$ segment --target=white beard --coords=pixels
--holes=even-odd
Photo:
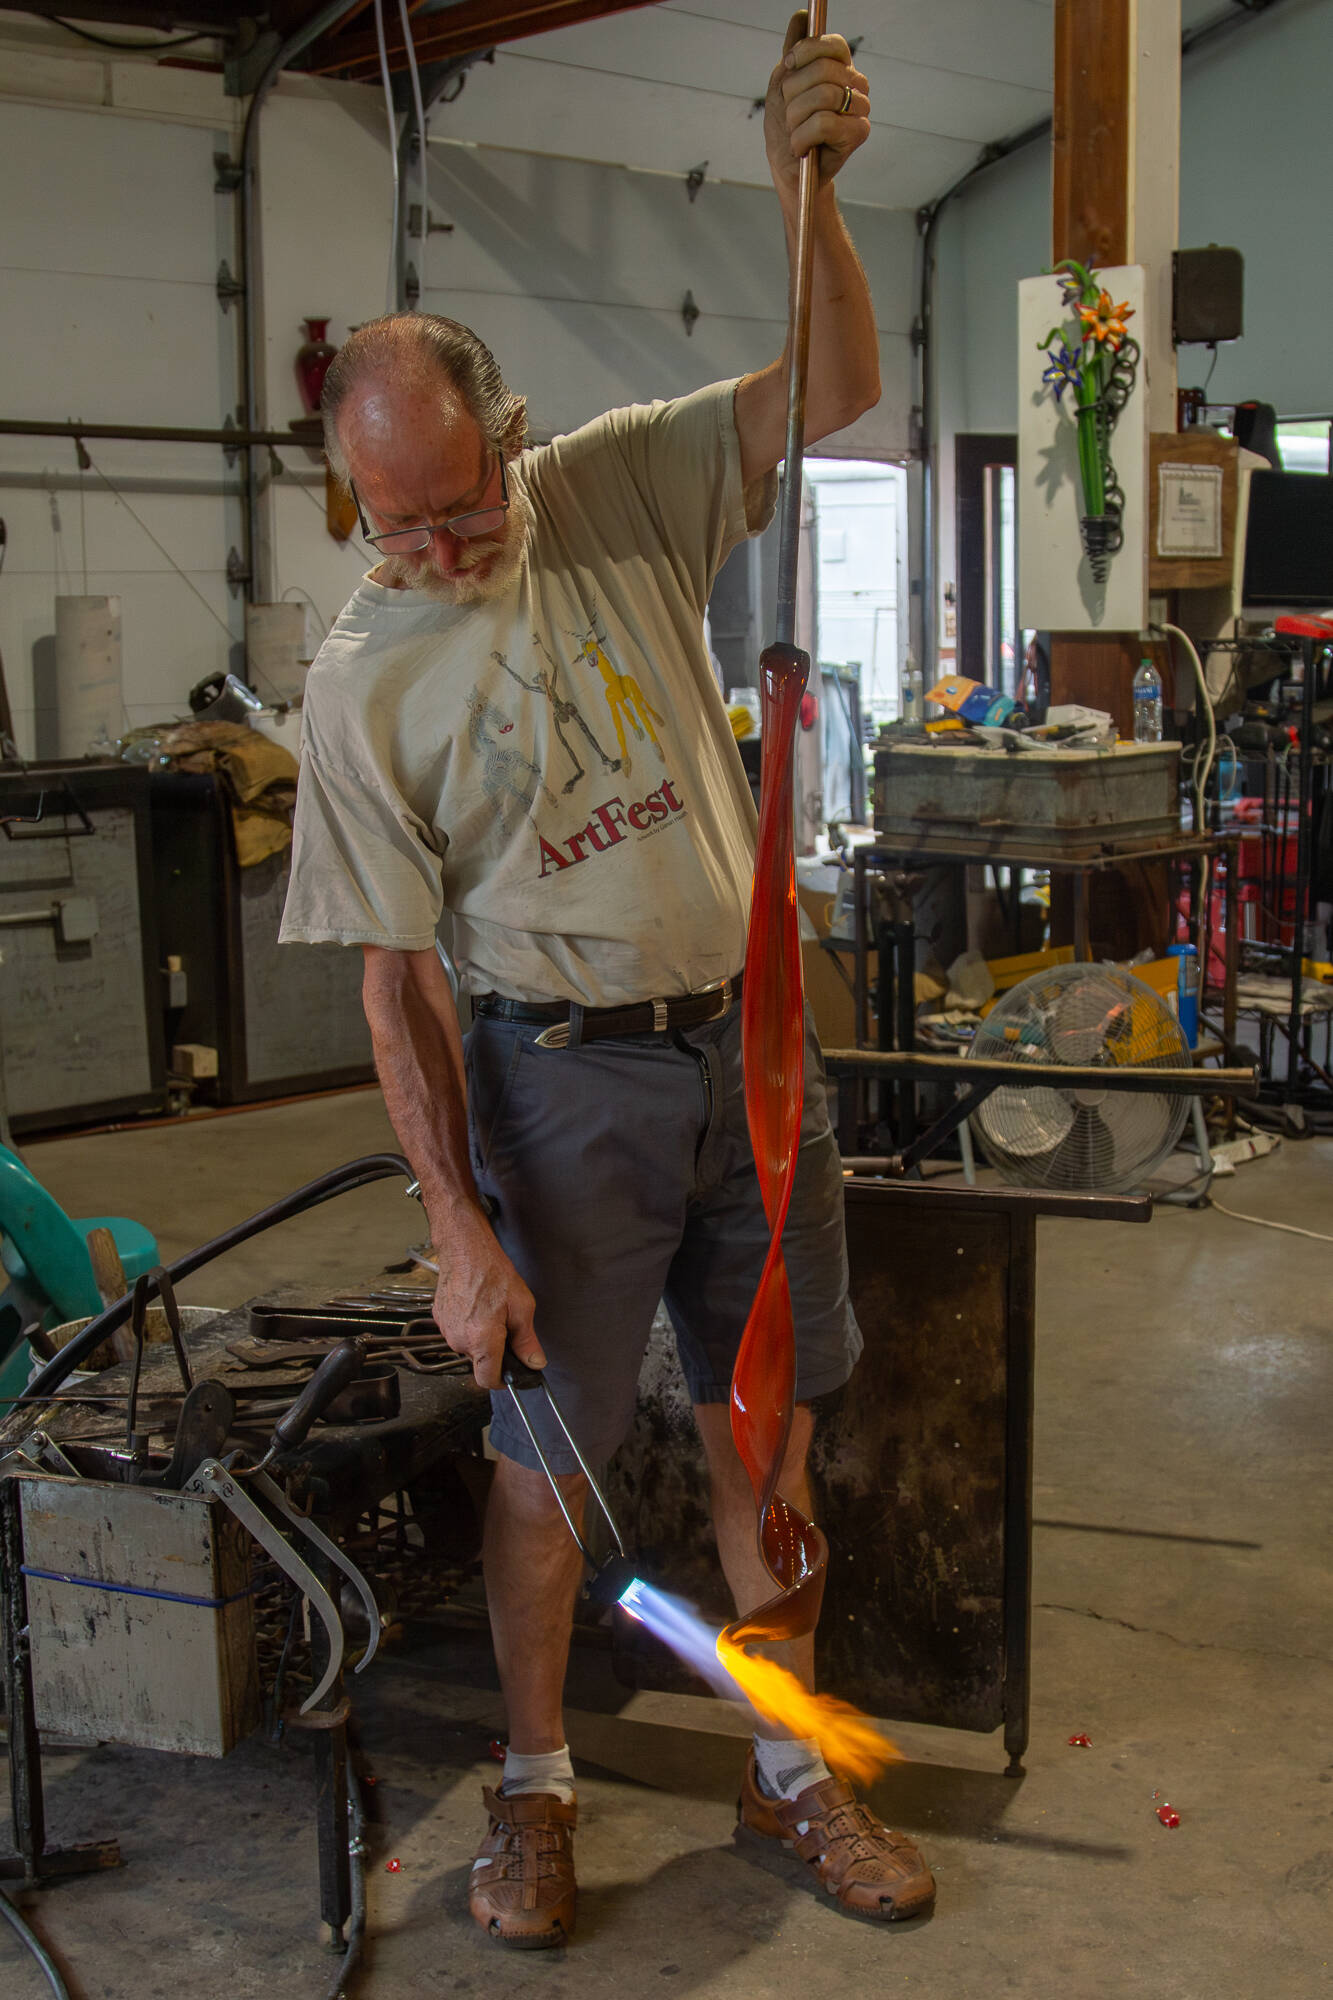
[[[511,503],[501,536],[468,541],[456,571],[446,577],[422,561],[400,556],[383,557],[376,573],[379,580],[391,587],[413,589],[450,605],[461,606],[493,601],[503,596],[517,578],[536,517],[530,498],[517,478],[511,474]],[[482,575],[471,574],[493,557]]]

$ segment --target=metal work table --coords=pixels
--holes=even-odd
[[[382,1421],[320,1425],[300,1448],[275,1460],[275,1469],[293,1497],[334,1537],[344,1535],[385,1497],[417,1481],[444,1457],[476,1455],[490,1400],[464,1368],[455,1374],[420,1374],[400,1369],[401,1409]],[[3,1636],[15,1855],[0,1855],[0,1876],[18,1876],[31,1886],[64,1876],[121,1865],[119,1846],[113,1838],[52,1851],[46,1845],[40,1747],[27,1642],[28,1619],[19,1492],[21,1477],[0,1479],[0,1534],[3,1538]],[[347,1722],[350,1707],[339,1679],[303,1726],[313,1729],[321,1916],[339,1939],[352,1911],[348,1843]],[[123,1363],[54,1396],[44,1434],[73,1450],[75,1439],[123,1444],[130,1363]],[[241,1367],[225,1350],[249,1331],[249,1304],[218,1316],[183,1337],[194,1379],[262,1385],[269,1375]],[[138,1395],[144,1405],[181,1388],[170,1344],[146,1347]],[[102,1391],[122,1399],[102,1418],[72,1399]],[[316,1673],[328,1662],[321,1629],[312,1620]],[[287,1287],[281,1298],[285,1305],[320,1296],[308,1287]],[[291,1375],[275,1385],[275,1396],[292,1395]],[[236,1431],[246,1428],[243,1405]]]
[[[1224,859],[1225,981],[1223,991],[1224,1030],[1228,1046],[1234,1039],[1237,954],[1236,913],[1239,833],[1230,831],[1216,835],[1190,836],[1159,843],[1120,845],[1110,842],[1096,854],[1068,857],[1037,854],[1004,844],[993,848],[978,843],[965,849],[934,846],[908,849],[875,841],[853,849],[855,880],[856,1022],[859,1045],[869,1046],[865,876],[868,863],[912,873],[941,865],[998,866],[1071,875],[1074,901],[1075,960],[1085,963],[1090,957],[1087,904],[1088,877],[1136,863],[1190,861],[1196,892],[1202,861]],[[1206,939],[1198,934],[1208,930],[1207,911],[1200,912],[1197,892],[1191,897],[1192,925],[1202,967],[1206,964]]]
[[[340,1534],[387,1494],[410,1485],[444,1454],[474,1450],[480,1430],[489,1420],[489,1395],[477,1389],[465,1364],[456,1374],[434,1375],[398,1369],[402,1408],[396,1417],[352,1424],[321,1423],[297,1452],[281,1460],[282,1469],[308,1481],[318,1516],[331,1533]],[[275,1365],[271,1375],[241,1365],[227,1353],[228,1344],[248,1334],[250,1309],[257,1303],[314,1304],[327,1294],[309,1285],[288,1284],[225,1312],[183,1336],[195,1378],[254,1387],[272,1380],[275,1397],[285,1393],[281,1368]],[[139,1394],[145,1402],[180,1390],[172,1348],[164,1342],[145,1349]],[[87,1396],[102,1387],[110,1398],[128,1390],[129,1362],[99,1373],[95,1387],[84,1380],[71,1392]],[[56,1442],[92,1433],[86,1410],[72,1404],[70,1414],[43,1427]],[[97,1427],[103,1442],[123,1437],[124,1419],[111,1416]],[[286,1393],[295,1393],[288,1375]]]
[[[1037,1223],[1040,1218],[1148,1222],[1153,1204],[1144,1198],[981,1190],[856,1178],[845,1190],[852,1299],[866,1343],[849,1389],[818,1402],[810,1469],[818,1517],[832,1547],[816,1652],[819,1683],[877,1716],[986,1732],[1002,1727],[1009,1775],[1020,1776],[1029,1729],[1033,1411]],[[658,1337],[650,1350],[633,1434],[611,1465],[607,1492],[626,1539],[652,1581],[724,1616],[709,1516],[707,1471],[684,1391]],[[644,1626],[617,1612],[614,1635],[616,1674],[630,1687],[704,1691]]]
[[[1136,863],[1191,862],[1191,927],[1205,981],[1211,952],[1210,908],[1201,906],[1199,890],[1204,862],[1223,860],[1224,915],[1223,1046],[1228,1055],[1235,1048],[1238,951],[1237,907],[1239,832],[1229,831],[1217,835],[1185,836],[1162,843],[1106,844],[1099,852],[1072,857],[1054,857],[1002,843],[990,848],[979,842],[964,848],[933,844],[911,848],[875,841],[854,847],[852,854],[854,930],[850,946],[824,939],[825,949],[852,951],[855,1037],[857,1049],[891,1048],[907,1053],[915,1049],[914,928],[909,922],[883,923],[880,936],[872,942],[868,920],[867,871],[872,867],[908,875],[944,865],[1043,870],[1072,877],[1076,961],[1089,961],[1088,877]],[[852,1084],[853,1105],[840,1107],[839,1137],[845,1151],[858,1151],[857,1133],[866,1120],[867,1081],[858,1078]],[[880,1006],[878,1024],[871,1021],[868,957],[873,942],[878,947],[880,975],[889,1004]],[[915,1094],[900,1084],[900,1143],[910,1143],[917,1133]]]

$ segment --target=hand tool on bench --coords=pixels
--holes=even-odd
[[[411,1315],[382,1305],[351,1310],[336,1304],[286,1305],[259,1302],[249,1307],[249,1335],[256,1339],[286,1340],[317,1337],[344,1337],[363,1332],[378,1333],[381,1337],[413,1335],[443,1342],[444,1337],[433,1318],[428,1315]]]
[[[608,1607],[617,1603],[637,1576],[605,1496],[567,1424],[543,1370],[520,1360],[507,1342],[502,1359],[502,1380],[574,1541],[593,1573],[584,1590],[591,1601]],[[610,1529],[615,1551],[599,1563],[576,1523],[523,1404],[521,1390],[541,1390]]]
[[[344,1630],[334,1602],[312,1569],[287,1538],[292,1531],[313,1547],[351,1583],[367,1618],[368,1648],[354,1670],[362,1673],[375,1656],[383,1623],[377,1602],[363,1575],[338,1546],[306,1517],[298,1514],[266,1469],[280,1453],[297,1450],[317,1418],[357,1375],[365,1361],[366,1345],[354,1337],[331,1351],[276,1426],[269,1449],[254,1467],[241,1465],[235,1453],[225,1463],[215,1455],[202,1458],[185,1482],[182,1490],[215,1498],[227,1507],[305,1596],[325,1627],[329,1643],[329,1662],[324,1675],[300,1708],[303,1715],[315,1708],[338,1679],[344,1655]]]
[[[236,1408],[234,1399],[225,1386],[213,1380],[203,1380],[193,1386],[185,1396],[179,1412],[171,1457],[165,1467],[152,1471],[136,1466],[134,1484],[177,1491],[183,1488],[202,1462],[223,1452],[235,1422]]]
[[[470,1365],[465,1357],[449,1349],[443,1341],[423,1341],[418,1344],[401,1344],[392,1336],[370,1336],[370,1353],[375,1364],[388,1364],[417,1374],[434,1375],[466,1372]],[[315,1340],[298,1342],[270,1342],[239,1339],[227,1344],[226,1353],[245,1370],[271,1374],[298,1369],[302,1364],[318,1362],[329,1350],[327,1343]],[[243,1386],[233,1385],[234,1394],[247,1394]]]
[[[389,1307],[417,1307],[422,1316],[429,1316],[432,1309],[434,1293],[419,1286],[367,1289],[363,1292],[338,1295],[330,1300],[329,1304],[336,1309],[351,1309]]]

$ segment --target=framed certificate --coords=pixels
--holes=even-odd
[[[1223,554],[1222,470],[1219,466],[1163,462],[1158,465],[1158,493],[1157,532],[1154,553],[1158,558],[1220,558]]]

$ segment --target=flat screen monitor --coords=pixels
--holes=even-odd
[[[1251,474],[1242,591],[1243,606],[1322,610],[1333,607],[1333,476],[1265,470]]]

